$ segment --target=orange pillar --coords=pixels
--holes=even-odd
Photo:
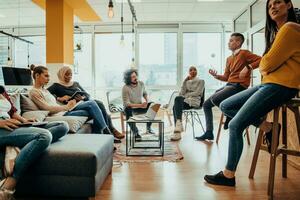
[[[66,65],[69,66],[73,66],[73,28],[74,24],[73,17],[73,8],[68,4],[66,0],[46,0],[46,60],[46,64],[49,69],[51,82],[57,81],[57,77],[56,73],[61,67]]]

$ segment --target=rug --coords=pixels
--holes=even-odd
[[[159,149],[133,149],[132,148],[131,153],[137,155],[158,155],[156,156],[126,156],[126,138],[121,141],[123,142],[119,144],[115,144],[115,145],[117,149],[115,153],[114,154],[114,161],[125,162],[157,162],[162,161],[177,162],[184,159],[182,152],[180,150],[178,142],[171,142],[170,139],[170,133],[169,135],[167,130],[165,133],[164,144],[164,156],[160,156],[160,153],[161,154]],[[136,145],[134,146],[158,146],[158,142],[151,142],[143,141],[144,140],[150,140],[157,139],[157,135],[147,134],[141,134],[142,138],[142,141],[135,143]]]

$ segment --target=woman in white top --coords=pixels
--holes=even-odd
[[[17,181],[21,178],[28,168],[41,154],[49,145],[51,141],[54,142],[65,135],[69,130],[68,125],[64,122],[53,122],[49,123],[42,128],[32,127],[19,127],[24,123],[36,121],[32,119],[28,119],[24,118],[17,113],[17,110],[12,103],[10,99],[3,86],[0,86],[0,148],[3,149],[3,147],[12,146],[20,148],[20,152],[17,156],[13,162],[5,163],[5,167],[3,171],[9,171],[5,178],[1,175],[0,192],[0,199],[9,199],[9,197],[13,195]],[[1,169],[4,167],[0,165]]]

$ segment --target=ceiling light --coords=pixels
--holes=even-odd
[[[109,0],[108,11],[108,16],[109,18],[113,18],[114,17],[113,4],[112,0]]]

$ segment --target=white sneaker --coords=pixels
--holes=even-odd
[[[182,123],[179,119],[178,121],[177,119],[174,131],[174,133],[179,132],[183,132],[183,130],[184,132]]]
[[[181,139],[181,133],[179,132],[174,132],[171,137],[171,139],[170,137],[171,141],[177,141]]]

